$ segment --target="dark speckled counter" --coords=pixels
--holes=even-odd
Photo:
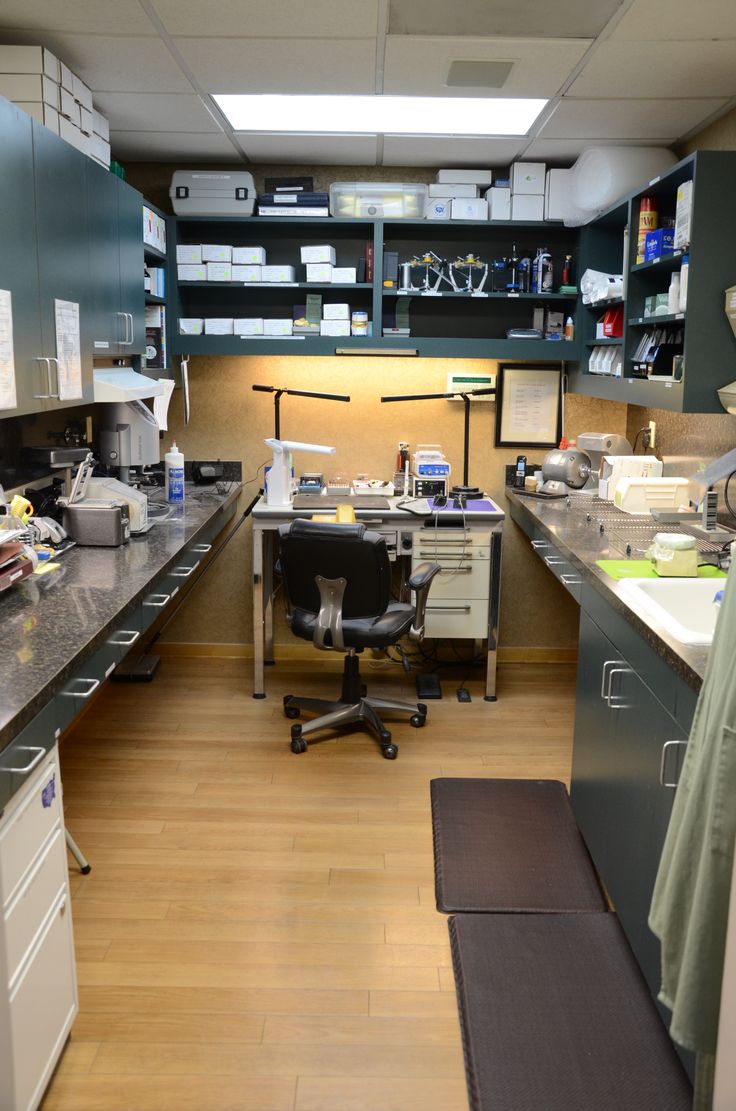
[[[184,506],[176,507],[170,519],[157,522],[146,535],[118,548],[74,547],[59,558],[60,570],[41,576],[34,575],[0,595],[0,629],[2,633],[2,666],[0,670],[0,752],[80,667],[133,610],[157,578],[174,567],[178,554],[221,517],[223,527],[232,518],[240,489],[238,484],[227,496],[198,498],[202,490],[188,487]]]
[[[594,513],[586,521],[586,514],[575,510],[575,497],[546,501],[517,494],[507,489],[511,517],[521,524],[532,524],[547,537],[580,574],[589,587],[595,590],[632,625],[656,653],[695,691],[700,691],[709,653],[709,648],[687,646],[674,639],[645,612],[636,608],[622,593],[621,584],[604,573],[596,564],[597,560],[627,558],[622,552],[611,545],[606,531],[601,532]],[[631,558],[642,558],[641,553],[634,553]]]

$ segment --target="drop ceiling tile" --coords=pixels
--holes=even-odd
[[[661,100],[625,99],[575,99],[565,96],[541,131],[541,137],[545,139],[553,138],[618,139],[647,139],[653,142],[669,144],[695,127],[725,105],[727,101],[720,99],[677,99]]]
[[[704,40],[736,38],[736,5],[730,0],[698,0],[697,4],[689,0],[636,0],[612,31],[610,41],[632,41],[647,40],[659,43],[677,40]]]
[[[218,133],[222,131],[197,95],[185,95],[102,92],[95,96],[96,107],[110,120],[111,130],[145,132],[205,132]]]
[[[248,158],[254,162],[353,165],[372,165],[376,164],[377,137],[373,135],[315,135],[235,132],[235,137]]]
[[[625,142],[621,139],[595,140],[579,138],[557,139],[548,139],[543,138],[534,140],[522,150],[522,158],[540,160],[555,166],[567,167],[571,166],[585,149],[594,146],[620,146]],[[628,139],[624,145],[637,146],[651,146],[651,141],[644,139]]]
[[[282,38],[300,37],[330,40],[335,37],[370,38],[375,36],[378,17],[378,0],[363,0],[359,3],[347,3],[343,0],[281,0],[276,3],[265,3],[260,0],[210,0],[205,5],[199,0],[154,0],[156,10],[171,36],[269,37]]]
[[[503,36],[544,38],[552,34],[557,38],[594,37],[598,35],[618,7],[621,0],[570,0],[552,5],[540,4],[538,0],[516,0],[512,3],[490,3],[486,0],[454,0],[449,4],[444,0],[424,0],[419,4],[414,0],[390,0],[389,30],[392,35],[407,35],[466,36],[473,39],[479,36]]]
[[[210,93],[372,93],[375,89],[375,46],[373,41],[353,39],[330,43],[304,39],[233,39],[205,38],[196,39],[176,38],[175,44],[202,87]]]
[[[138,0],[117,0],[113,3],[96,0],[15,0],[2,0],[0,7],[0,29],[13,28],[34,30],[43,33],[48,31],[81,32],[108,34],[153,34],[153,27]],[[43,43],[40,37],[35,41]]]
[[[516,156],[527,140],[504,137],[485,137],[481,138],[448,136],[426,137],[413,137],[385,135],[382,165],[391,166],[468,167],[484,167],[507,166]]]
[[[111,136],[112,155],[119,160],[132,161],[180,161],[184,164],[197,163],[244,162],[243,158],[225,135],[220,134],[162,131],[112,131]]]
[[[624,93],[628,97],[656,98],[681,97],[685,91],[688,97],[728,97],[736,95],[736,39],[719,42],[670,42],[655,49],[651,42],[605,42],[600,45],[581,74],[570,86],[568,93],[571,97],[600,96],[611,89]]]
[[[549,97],[555,94],[591,44],[591,40],[548,40],[485,38],[476,39],[390,36],[386,40],[384,76],[384,93],[409,95],[416,94],[442,96],[506,96]],[[471,89],[446,86],[446,82],[452,61],[485,61],[510,61],[514,64],[504,85],[499,89]]]

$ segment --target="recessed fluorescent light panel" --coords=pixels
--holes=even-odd
[[[212,94],[235,131],[259,132],[432,135],[471,135],[476,136],[525,135],[547,103],[544,99],[385,96],[373,95],[326,95]]]

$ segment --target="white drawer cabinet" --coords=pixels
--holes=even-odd
[[[57,749],[54,745],[8,802],[0,820],[0,1111],[33,1111],[37,1108],[66,1040],[78,1008],[62,804]],[[31,746],[19,746],[22,760],[34,759]],[[6,755],[5,764],[15,757]]]
[[[429,529],[415,537],[412,560],[412,571],[425,561],[439,562],[441,570],[432,582],[426,606],[425,636],[432,638],[457,638],[484,639],[488,634],[488,606],[490,586],[490,533],[459,529]]]

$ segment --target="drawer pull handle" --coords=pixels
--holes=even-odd
[[[446,545],[454,545],[458,547],[463,546],[473,546],[473,540],[470,536],[452,537],[447,538],[443,537],[435,538],[433,534],[429,537],[425,537],[424,542],[432,545],[432,547]]]
[[[50,368],[50,359],[43,357],[37,357],[32,361],[46,364],[47,392],[46,394],[37,394],[33,395],[34,399],[47,399],[52,397],[51,369]]]
[[[149,606],[158,608],[162,608],[167,605],[171,598],[171,594],[153,594],[144,600],[143,604]]]
[[[567,585],[579,585],[583,582],[581,578],[571,574],[560,574],[560,580]]]
[[[612,709],[629,709],[631,707],[623,702],[614,700],[618,697],[612,694],[612,685],[613,677],[618,674],[632,674],[632,668],[625,666],[615,666],[608,672],[608,680],[605,698],[607,706]],[[620,664],[622,661],[614,661],[614,663]]]
[[[608,673],[608,669],[616,665],[620,665],[623,662],[619,660],[606,660],[603,664],[602,669],[601,690],[600,695],[602,700],[607,701],[610,696],[610,685],[611,681]]]
[[[564,565],[567,561],[559,557],[545,556],[543,558],[546,565],[550,567],[560,565]]]
[[[119,630],[111,640],[112,645],[128,647],[133,645],[141,635],[139,631],[125,630]]]
[[[460,605],[456,606],[426,606],[427,612],[439,613],[452,613],[456,612],[463,613],[469,613],[471,609],[470,605]]]
[[[459,567],[457,568],[444,568],[439,571],[439,575],[447,575],[472,574],[472,567]]]
[[[27,765],[20,767],[8,767],[6,770],[12,773],[21,774],[26,774],[35,768],[42,760],[46,754],[46,749],[35,746],[19,746],[17,751],[31,752],[35,754]]]
[[[196,569],[200,565],[198,560],[195,564],[190,567],[181,566],[174,569],[171,573],[173,577],[177,577],[188,578]]]
[[[550,543],[538,540],[531,540],[531,546],[536,550],[544,549],[550,547]]]
[[[678,747],[687,747],[687,742],[680,740],[670,740],[663,743],[660,766],[659,779],[661,787],[675,789],[678,785],[678,780],[672,781],[665,780],[668,750],[671,746]]]
[[[77,697],[84,699],[88,698],[97,690],[100,685],[100,680],[96,678],[79,678],[73,681],[74,683],[89,684],[88,689],[82,691],[74,690],[65,690],[61,692],[63,695]]]
[[[203,543],[195,545],[191,548],[191,551],[197,553],[204,554],[208,552],[212,549],[212,544]]]

